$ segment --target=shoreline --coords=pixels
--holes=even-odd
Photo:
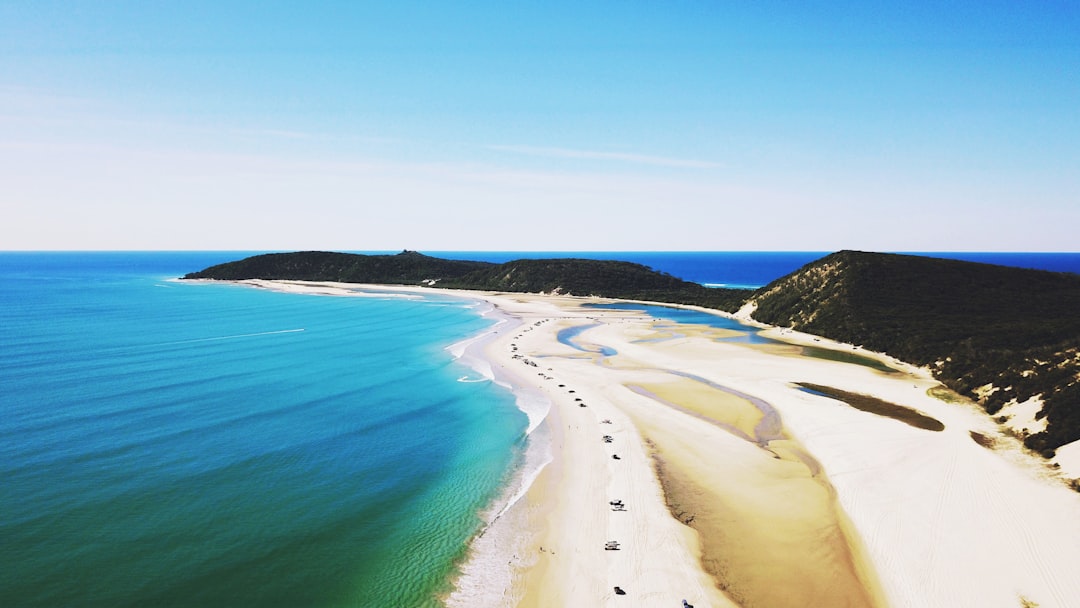
[[[498,533],[515,540],[505,577],[471,587],[505,585],[502,590],[484,589],[503,606],[611,605],[678,606],[682,598],[697,606],[732,606],[769,597],[768,605],[806,605],[805,597],[834,588],[838,572],[851,594],[828,605],[913,605],[1064,606],[1080,592],[1068,565],[1080,560],[1080,494],[1046,480],[1045,468],[1014,449],[995,423],[976,407],[942,402],[927,394],[938,383],[920,370],[875,353],[775,328],[764,330],[778,339],[884,358],[901,373],[886,375],[858,365],[810,358],[753,345],[719,343],[708,329],[690,325],[680,336],[663,335],[645,315],[616,310],[580,309],[581,302],[608,300],[527,294],[495,294],[414,287],[286,282],[240,282],[262,287],[328,295],[354,295],[358,289],[405,294],[436,294],[484,301],[520,325],[501,325],[470,341],[461,356],[475,356],[518,391],[536,391],[550,401],[550,411],[531,433],[550,431],[551,462],[542,466],[521,500],[514,501],[473,543],[457,583],[460,591],[485,539]],[[945,424],[940,433],[910,427],[795,388],[793,382],[811,382],[870,395],[926,413]],[[717,397],[710,384],[766,401],[781,422],[780,435],[759,445],[730,430],[753,431],[763,415],[735,399]],[[668,509],[670,495],[696,511],[688,527]],[[593,325],[574,338],[583,351],[558,340],[558,331],[585,324]],[[827,528],[832,557],[821,558],[822,537],[806,532]],[[1000,451],[991,451],[972,440],[975,432],[995,439]],[[771,587],[793,587],[795,597],[769,595]],[[730,536],[734,516],[750,536]],[[779,505],[794,490],[810,498]],[[730,561],[721,568],[704,566],[719,555]],[[655,466],[664,461],[667,492]],[[624,513],[608,505],[615,499],[626,505]],[[459,596],[461,606],[471,602],[467,588]],[[610,540],[620,543],[617,552],[603,549]],[[601,346],[617,353],[606,357],[595,351]],[[701,505],[720,505],[712,515]]]

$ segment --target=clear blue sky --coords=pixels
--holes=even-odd
[[[385,2],[0,2],[0,249],[697,250],[1080,250],[1080,3],[1075,1],[1005,2]]]

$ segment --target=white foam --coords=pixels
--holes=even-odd
[[[447,346],[446,349],[456,359],[462,358],[470,348],[493,338],[498,332],[501,327],[509,322],[508,318],[501,315],[493,314],[495,311],[494,307],[489,307],[487,310],[481,311],[481,316],[485,318],[495,317],[496,321],[493,325],[487,328],[483,332]]]
[[[553,458],[550,441],[544,440],[530,441],[530,448],[526,452],[526,461],[522,467],[516,490],[506,503],[490,521],[489,526],[502,517],[523,498],[546,466],[552,462]]]
[[[515,391],[517,407],[526,414],[529,420],[529,424],[525,434],[530,436],[537,427],[547,418],[551,408],[551,403],[543,393],[533,390],[521,389]],[[503,386],[508,386],[497,381],[496,382]]]
[[[551,403],[541,392],[516,386],[510,379],[497,373],[482,353],[483,346],[501,331],[511,330],[522,322],[518,319],[505,315],[494,306],[489,304],[480,314],[485,318],[495,318],[496,322],[481,333],[451,345],[446,348],[456,359],[487,379],[512,392],[516,398],[516,406],[528,416],[529,423],[525,435],[530,435],[543,421],[550,411]]]
[[[526,550],[532,540],[527,532],[527,503],[523,500],[544,469],[553,459],[550,432],[544,423],[551,409],[552,403],[541,391],[517,385],[505,374],[500,374],[482,354],[483,347],[498,331],[510,329],[522,324],[520,320],[506,316],[493,306],[482,312],[484,317],[495,317],[499,321],[485,333],[451,346],[460,361],[514,394],[516,406],[528,417],[526,448],[521,462],[516,467],[503,492],[481,516],[486,523],[469,545],[469,556],[460,568],[460,574],[454,581],[454,589],[445,604],[450,607],[516,605],[518,598],[514,598],[514,576],[534,564],[537,557]]]
[[[527,503],[522,500],[545,467],[552,461],[551,442],[547,432],[538,432],[529,438],[523,461],[502,496],[493,503],[483,516],[486,524],[470,544],[468,558],[460,568],[460,574],[454,581],[454,589],[445,602],[451,608],[481,606],[515,606],[520,598],[516,597],[513,583],[516,574],[532,567],[538,558],[527,550],[532,541],[527,524]]]
[[[506,378],[496,372],[488,360],[473,354],[473,347],[478,349],[482,346],[480,338],[468,343],[457,357],[458,361],[466,365],[486,380],[491,381],[514,394],[516,399],[516,405],[527,417],[529,422],[525,434],[530,435],[543,421],[550,411],[551,403],[545,395],[539,391],[516,386]],[[470,381],[458,378],[462,382]]]

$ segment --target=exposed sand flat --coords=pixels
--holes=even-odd
[[[1080,495],[1049,475],[1043,462],[1020,453],[989,417],[970,404],[945,403],[927,394],[937,383],[914,368],[887,375],[866,366],[801,356],[798,349],[723,342],[724,332],[658,324],[640,314],[580,308],[584,299],[522,295],[439,292],[485,299],[523,324],[495,336],[482,347],[492,370],[549,399],[553,460],[510,516],[491,526],[528,525],[508,532],[524,541],[504,560],[512,584],[494,595],[506,606],[680,606],[682,598],[697,606],[858,606],[999,607],[1080,605]],[[805,382],[868,395],[924,413],[946,425],[940,433],[918,428],[797,389],[793,382]],[[814,345],[854,349],[774,329],[765,333]],[[559,330],[585,325],[572,346],[558,342]],[[996,448],[991,450],[973,440],[973,430]],[[459,594],[450,604],[469,605],[468,597]],[[607,541],[619,542],[619,550],[604,550]],[[663,486],[655,473],[659,461]]]
[[[833,491],[814,458],[786,434],[775,409],[755,397],[722,387],[684,365],[658,365],[653,350],[682,350],[692,339],[713,345],[711,332],[685,328],[680,337],[661,342],[636,343],[622,339],[619,325],[604,324],[583,335],[618,351],[606,361],[609,374],[621,376],[622,390],[611,396],[629,416],[654,451],[672,512],[699,532],[704,566],[735,601],[743,605],[782,606],[872,606],[878,604],[878,587],[872,571],[865,566],[857,537],[850,533],[845,514],[837,507]]]
[[[540,527],[533,549],[539,557],[537,564],[523,573],[521,606],[568,606],[587,605],[680,606],[683,598],[698,606],[732,606],[700,566],[697,534],[670,516],[659,483],[652,471],[651,455],[628,416],[611,402],[608,392],[628,392],[592,356],[553,340],[558,330],[575,324],[563,310],[541,319],[541,326],[529,324],[487,346],[492,360],[519,375],[520,381],[539,384],[550,396],[554,410],[549,422],[558,425],[554,462],[529,492],[528,502],[539,516]],[[524,359],[507,359],[500,349],[515,344]],[[518,302],[502,302],[506,309],[515,310]],[[617,549],[604,549],[608,542],[617,543]],[[620,587],[627,595],[616,595],[614,587]],[[582,317],[577,323],[591,323]]]
[[[770,441],[770,451],[763,450],[720,427],[702,427],[701,421],[676,410],[658,414],[654,403],[626,399],[624,407],[636,413],[632,417],[655,448],[671,510],[701,534],[706,569],[718,579],[732,597],[745,605],[780,606],[872,606],[870,586],[859,580],[856,564],[830,489],[813,476],[813,471],[801,459],[805,456],[794,442],[779,440]]]

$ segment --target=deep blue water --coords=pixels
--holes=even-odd
[[[486,382],[458,382],[468,372],[444,348],[490,325],[460,299],[432,298],[424,301],[292,295],[228,285],[176,283],[164,280],[236,254],[0,254],[0,606],[417,606],[431,604],[480,523],[478,514],[499,491],[521,448],[527,421],[506,390]]]

